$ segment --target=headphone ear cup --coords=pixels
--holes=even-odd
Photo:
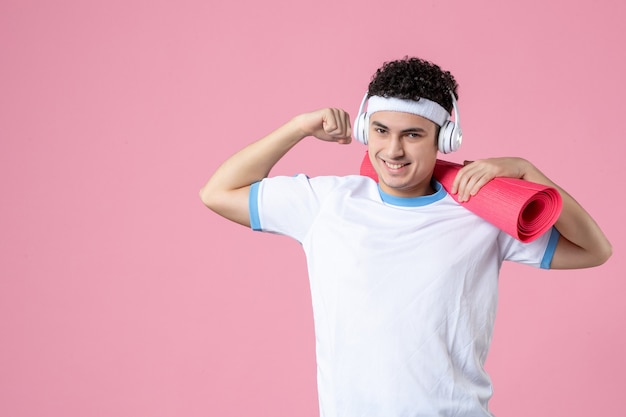
[[[462,139],[461,129],[455,122],[448,120],[440,129],[439,133],[438,142],[438,148],[440,152],[445,154],[457,151],[460,147]]]
[[[450,129],[451,121],[446,121],[444,125],[440,127],[438,139],[438,148],[439,152],[446,154],[450,152],[450,139],[449,141],[451,131]]]
[[[367,113],[364,112],[359,114],[355,120],[354,125],[354,136],[357,141],[363,144],[368,144],[367,136],[368,122]]]
[[[369,126],[369,119],[365,110],[367,99],[368,101],[368,93],[366,92],[362,99],[357,116],[355,119],[353,129],[353,135],[355,139],[359,142],[363,144],[367,144],[368,142],[367,134]]]

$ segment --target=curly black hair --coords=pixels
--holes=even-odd
[[[420,97],[426,98],[441,105],[451,113],[453,108],[450,92],[451,90],[457,99],[457,83],[451,73],[428,61],[418,58],[411,58],[407,56],[403,59],[384,63],[382,67],[378,69],[372,78],[368,88],[368,96],[378,96],[414,100],[418,101]]]

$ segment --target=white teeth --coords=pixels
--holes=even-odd
[[[385,163],[389,168],[394,169],[398,169],[405,165],[403,164],[392,164],[390,163],[385,161]]]

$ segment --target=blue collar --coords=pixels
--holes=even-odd
[[[433,179],[431,182],[432,187],[435,189],[435,193],[429,195],[414,197],[402,197],[394,196],[384,192],[380,187],[380,184],[378,184],[379,193],[383,202],[391,205],[407,207],[417,207],[431,204],[444,198],[447,194],[447,192],[439,182]]]

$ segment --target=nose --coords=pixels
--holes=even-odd
[[[404,155],[404,151],[402,141],[400,137],[393,135],[388,142],[387,150],[387,156],[390,158],[399,158]]]

